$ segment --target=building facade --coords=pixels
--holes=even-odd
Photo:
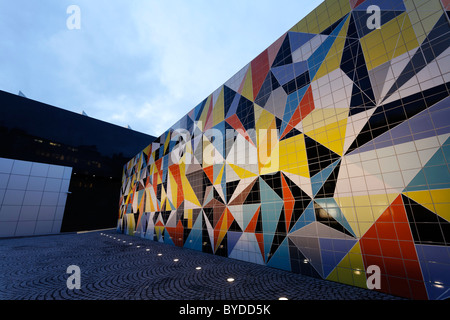
[[[178,246],[256,263],[333,281],[376,290],[413,299],[444,299],[450,297],[450,170],[450,103],[449,92],[450,70],[450,2],[446,0],[326,0],[136,156],[124,167],[118,225],[118,231]]]
[[[0,237],[10,237],[29,236],[60,233],[71,178],[72,168],[68,167],[45,164],[19,160],[0,158]]]
[[[115,227],[117,221],[118,199],[120,192],[123,165],[141,149],[153,141],[154,137],[138,132],[32,100],[22,96],[0,91],[0,159],[0,214],[0,237],[18,236],[81,231]]]

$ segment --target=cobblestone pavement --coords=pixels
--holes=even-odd
[[[263,266],[163,244],[135,237],[118,234],[113,230],[86,233],[10,239],[0,239],[0,300],[172,300],[278,300],[281,296],[292,300],[395,300],[400,298],[368,290],[304,276]],[[69,290],[66,283],[71,274],[66,273],[69,265],[78,265],[81,271],[81,289]],[[229,277],[235,278],[235,282],[226,282]]]

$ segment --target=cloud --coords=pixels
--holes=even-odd
[[[275,4],[270,0],[226,1],[186,0],[95,0],[62,0],[57,2],[50,0],[18,0],[0,3],[0,29],[2,33],[0,48],[4,59],[0,59],[0,89],[15,93],[21,90],[29,97],[49,104],[77,112],[85,111],[89,116],[123,126],[130,125],[133,129],[157,136],[161,134],[248,63],[321,1],[315,0],[307,3],[284,0],[280,0]],[[73,3],[81,8],[81,30],[67,30],[66,25],[66,8]]]

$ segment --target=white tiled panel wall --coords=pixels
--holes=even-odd
[[[68,167],[1,158],[0,159],[0,237],[9,237],[54,234],[60,232],[70,181],[72,168]]]

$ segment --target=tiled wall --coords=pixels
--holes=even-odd
[[[366,288],[375,279],[380,279],[380,291],[415,299],[443,299],[449,297],[450,243],[450,103],[449,92],[450,70],[450,49],[449,0],[393,0],[387,1],[357,0],[327,0],[276,41],[127,164],[124,169],[118,226],[118,230],[153,240]],[[369,266],[378,266],[379,273],[368,272]]]
[[[59,233],[64,213],[65,205],[71,177],[72,168],[47,164],[0,158],[0,237],[8,237],[27,236]]]

